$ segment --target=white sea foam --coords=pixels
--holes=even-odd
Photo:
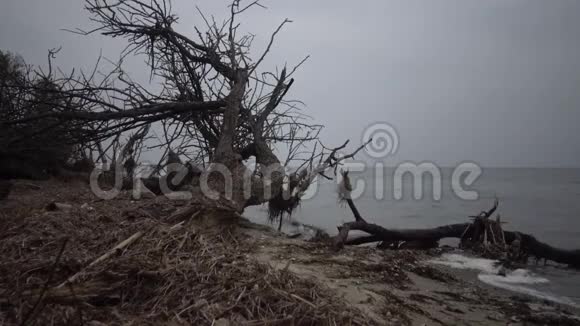
[[[517,269],[508,273],[504,276],[498,275],[484,275],[490,277],[486,279],[494,280],[493,279],[497,278],[497,282],[512,284],[532,284],[549,283],[549,280],[545,278],[537,276],[533,273],[525,269]],[[480,274],[481,277],[485,274]]]
[[[498,275],[500,268],[496,266],[497,260],[469,257],[459,254],[443,254],[441,257],[431,260],[430,263],[438,264],[460,269],[467,269],[479,271],[478,279],[484,283],[511,291],[521,293],[562,304],[564,304],[579,308],[580,306],[571,299],[566,297],[560,296],[545,292],[529,287],[529,285],[547,283],[551,282],[547,278],[541,277],[525,269],[517,269],[509,272],[504,276]]]
[[[469,257],[463,255],[457,254],[444,254],[437,259],[432,260],[429,262],[448,266],[460,269],[466,269],[477,270],[483,272],[492,274],[498,272],[499,268],[495,267],[494,264],[496,261],[489,259]]]
[[[481,274],[478,275],[478,279],[487,284],[501,288],[511,291],[525,294],[546,300],[575,307],[580,309],[580,306],[571,299],[563,296],[559,296],[534,289],[526,286],[518,285],[505,280],[509,279],[509,275],[505,277],[497,275]],[[532,284],[528,280],[523,281],[528,282],[524,284]],[[546,279],[538,278],[538,279],[547,281]]]

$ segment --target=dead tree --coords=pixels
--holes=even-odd
[[[348,142],[336,148],[316,147],[321,126],[309,123],[306,115],[301,112],[301,102],[286,99],[294,80],[292,76],[304,60],[292,68],[284,67],[274,73],[262,70],[261,65],[273,45],[276,36],[289,20],[285,20],[275,29],[261,54],[253,57],[250,52],[253,36],[241,34],[238,19],[247,10],[262,6],[256,1],[244,5],[238,0],[234,0],[229,8],[229,18],[221,24],[200,13],[200,23],[195,26],[193,35],[185,35],[175,30],[178,20],[168,0],[126,0],[122,1],[86,0],[85,7],[97,27],[89,31],[74,31],[86,35],[95,33],[127,40],[128,44],[122,55],[146,54],[152,77],[161,81],[164,87],[160,92],[154,93],[130,79],[119,64],[111,73],[97,75],[98,65],[91,74],[68,74],[52,80],[59,86],[51,91],[53,109],[47,112],[33,112],[6,122],[1,125],[17,126],[43,119],[69,123],[76,140],[86,143],[103,141],[146,126],[164,129],[165,147],[170,149],[175,143],[180,148],[189,150],[207,166],[209,188],[218,194],[217,198],[207,199],[204,192],[194,193],[193,206],[212,206],[234,213],[219,215],[235,217],[247,206],[269,203],[275,212],[291,212],[314,179],[343,160],[354,156],[364,145],[347,155],[339,157],[336,152],[344,149]],[[289,149],[285,160],[277,156],[273,150],[278,147]],[[256,162],[254,171],[245,162],[250,159]],[[288,166],[300,166],[288,172]],[[222,176],[225,169],[228,177]]]
[[[54,121],[44,120],[24,125],[12,125],[0,129],[0,177],[5,178],[21,177],[36,179],[46,178],[55,171],[57,166],[64,164],[72,152],[70,147],[60,145],[58,140],[68,136],[63,126],[53,126]],[[50,107],[43,102],[53,101],[50,91],[58,87],[45,76],[33,77],[30,69],[21,58],[0,51],[0,121],[8,121],[17,119],[32,111],[43,112],[50,111]],[[39,136],[38,131],[52,126],[58,131]],[[35,89],[26,90],[30,87]]]

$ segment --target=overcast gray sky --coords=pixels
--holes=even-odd
[[[452,165],[465,160],[475,161],[485,166],[580,166],[580,65],[580,0],[475,0],[319,1],[295,0],[291,1],[263,1],[269,10],[256,9],[245,15],[242,23],[245,30],[257,34],[255,54],[261,52],[269,34],[286,17],[294,21],[282,31],[264,68],[296,63],[308,53],[312,57],[295,76],[296,81],[289,95],[305,101],[315,121],[327,125],[322,138],[329,145],[341,143],[347,137],[358,144],[365,126],[375,121],[387,121],[398,129],[400,141],[399,152],[387,162],[430,160],[443,165]],[[0,48],[21,54],[28,63],[45,64],[47,49],[63,46],[55,63],[66,70],[76,67],[89,69],[101,51],[107,58],[116,59],[124,42],[97,36],[82,37],[60,29],[91,26],[80,0],[4,0],[0,5]],[[180,29],[187,32],[200,20],[194,9],[195,5],[219,18],[226,15],[228,1],[210,1],[174,0],[174,10],[181,18]],[[131,58],[126,63],[127,69],[137,80],[148,80],[148,74],[141,58]]]

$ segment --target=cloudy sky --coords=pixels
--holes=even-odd
[[[289,95],[304,101],[314,121],[327,125],[322,138],[329,145],[341,143],[346,137],[358,143],[366,126],[378,121],[386,121],[397,129],[400,143],[397,154],[386,159],[391,163],[403,160],[432,161],[444,165],[453,165],[466,160],[474,161],[486,166],[580,166],[580,72],[580,0],[474,0],[318,1],[296,0],[292,1],[263,1],[268,10],[256,9],[243,16],[243,29],[257,35],[255,54],[260,53],[270,32],[286,17],[294,21],[282,31],[264,68],[295,64],[308,54],[312,57],[295,76],[296,81]],[[124,44],[122,40],[112,40],[97,35],[85,37],[66,32],[61,29],[91,26],[80,0],[7,0],[0,3],[0,48],[21,54],[28,63],[45,64],[47,49],[63,46],[56,63],[66,71],[74,67],[89,69],[101,51],[107,58],[116,59]],[[219,18],[225,17],[228,2],[212,0],[174,0],[174,10],[181,18],[180,30],[188,33],[200,19],[195,10],[195,5]],[[125,64],[136,80],[148,80],[148,74],[141,58],[130,58]]]

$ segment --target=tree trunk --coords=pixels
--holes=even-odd
[[[334,239],[334,248],[339,249],[344,245],[357,245],[382,241],[387,242],[401,241],[410,242],[432,243],[444,238],[468,238],[472,236],[474,232],[473,223],[467,223],[453,224],[427,229],[404,229],[398,230],[386,229],[376,224],[366,223],[362,221],[345,223],[339,229],[339,233]],[[506,243],[509,245],[517,239],[521,241],[520,247],[529,255],[539,258],[544,258],[556,262],[569,265],[576,268],[580,268],[580,250],[569,250],[553,247],[538,240],[533,236],[528,234],[512,231],[503,231]],[[349,230],[359,230],[370,234],[370,236],[365,236],[352,239],[347,239]]]

